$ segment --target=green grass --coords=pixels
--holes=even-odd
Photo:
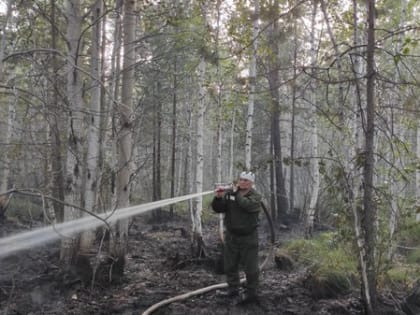
[[[420,277],[420,266],[416,264],[399,264],[395,265],[384,273],[379,279],[380,285],[388,287],[395,289],[404,290],[409,290],[413,287],[416,282]]]
[[[311,279],[312,286],[324,288],[329,288],[332,292],[335,290],[343,292],[350,290],[353,286],[357,284],[357,257],[351,254],[351,248],[349,244],[344,244],[335,240],[337,236],[333,233],[324,233],[311,240],[302,239],[294,240],[288,243],[283,249],[298,265],[308,268]]]

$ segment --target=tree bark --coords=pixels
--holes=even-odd
[[[62,155],[63,145],[61,139],[62,122],[64,121],[63,114],[62,103],[59,99],[59,76],[58,74],[59,68],[57,56],[53,53],[51,62],[53,71],[53,88],[52,95],[49,107],[48,119],[50,128],[51,153],[50,160],[52,172],[50,182],[52,196],[58,200],[64,200],[64,167]],[[57,49],[57,34],[58,32],[56,22],[56,0],[51,0],[51,43],[52,49]],[[64,215],[64,208],[62,204],[57,202],[52,202],[54,207],[55,217],[58,222],[62,222]]]
[[[132,130],[133,126],[132,107],[134,84],[135,44],[134,45],[136,20],[135,9],[135,0],[124,0],[123,5],[123,46],[124,48],[122,78],[121,101],[118,105],[118,116],[119,120],[117,138],[118,171],[116,181],[116,209],[129,207],[130,187],[130,179],[132,172]],[[123,266],[128,244],[128,219],[122,219],[116,223],[110,250],[113,257],[119,261]]]
[[[278,70],[279,66],[278,54],[278,43],[276,39],[276,34],[279,34],[279,28],[277,19],[273,21],[273,22],[270,28],[269,37],[270,47],[274,61],[270,62],[269,67],[268,79],[271,97],[271,105],[272,110],[271,115],[271,140],[273,144],[274,166],[277,208],[277,218],[279,222],[284,221],[289,210],[289,203],[285,186],[285,180],[283,174],[283,165],[281,149],[280,122],[280,99],[278,87],[279,87],[279,74]],[[279,5],[277,1],[273,5],[273,16],[277,18],[279,10]]]
[[[66,38],[68,43],[69,50],[68,57],[69,62],[67,80],[67,97],[70,115],[69,120],[69,124],[66,163],[65,192],[64,221],[69,221],[79,217],[79,211],[70,205],[82,207],[82,185],[83,179],[82,150],[84,141],[82,133],[83,127],[83,106],[81,74],[78,68],[80,58],[79,54],[80,50],[81,26],[82,21],[80,5],[80,0],[70,0],[66,2],[66,14],[68,22]],[[78,251],[78,246],[76,237],[67,237],[62,240],[60,259],[66,264],[72,263]]]
[[[313,233],[315,215],[319,191],[320,183],[319,163],[318,156],[318,139],[317,116],[316,82],[311,82],[310,95],[311,108],[310,112],[311,114],[309,118],[312,131],[311,140],[311,153],[313,158],[310,160],[311,166],[311,170],[313,181],[309,205],[306,215],[306,219],[305,234],[307,238],[312,237]],[[314,0],[311,21],[311,37],[310,41],[311,49],[311,66],[314,70],[317,58],[315,41],[316,27],[316,16],[318,3]]]
[[[376,206],[373,200],[373,193],[374,189],[373,184],[374,160],[374,144],[375,122],[375,82],[376,74],[374,61],[375,51],[375,0],[367,0],[368,16],[367,64],[366,107],[365,155],[364,160],[364,172],[363,176],[364,180],[364,194],[363,199],[364,215],[362,221],[362,226],[365,237],[367,276],[367,286],[363,286],[369,291],[364,293],[363,298],[367,315],[375,315],[377,301],[376,284],[375,251],[376,243],[376,223],[377,219]]]
[[[89,211],[96,213],[97,209],[96,200],[98,189],[98,169],[99,147],[99,137],[101,110],[101,86],[100,82],[101,76],[100,51],[101,43],[101,28],[102,4],[102,0],[96,0],[92,12],[92,35],[91,58],[91,100],[89,117],[87,154],[86,163],[87,167],[86,172],[86,179],[85,208]],[[95,234],[92,230],[81,233],[80,250],[83,252],[89,252],[94,242]]]
[[[172,109],[172,137],[171,142],[172,140],[171,151],[171,158],[170,181],[170,196],[172,199],[175,195],[175,177],[176,157],[177,149],[176,151],[177,135],[177,95],[178,91],[177,90],[178,86],[177,61],[177,57],[175,55],[174,60],[173,88]],[[174,212],[174,207],[172,204],[170,207],[170,215],[172,219]]]
[[[198,69],[198,74],[199,90],[198,97],[197,120],[197,132],[196,136],[197,140],[196,151],[197,156],[196,161],[196,170],[195,193],[203,192],[204,159],[204,124],[205,102],[205,85],[206,61],[203,54],[201,54]],[[205,255],[202,227],[202,221],[201,221],[203,202],[202,197],[199,197],[194,200],[193,209],[193,223],[192,227],[193,235],[193,243],[192,243],[194,255],[198,257]],[[207,25],[206,16],[206,8],[204,2],[201,6],[202,15],[204,20],[203,23],[203,31],[205,30]]]
[[[249,93],[247,122],[246,128],[245,151],[245,167],[247,171],[251,170],[252,154],[252,135],[254,115],[255,97],[256,85],[257,67],[256,67],[258,48],[259,24],[259,0],[254,0],[253,2],[254,10],[252,19],[253,21],[253,28],[252,37],[253,41],[251,57],[249,72]]]
[[[156,102],[154,107],[153,130],[153,200],[157,201],[162,199],[161,186],[161,139],[162,117],[162,104],[159,98],[161,94],[161,89],[159,81],[156,85],[156,93],[154,98]],[[153,216],[156,221],[159,222],[162,220],[162,210],[160,208],[153,210]]]

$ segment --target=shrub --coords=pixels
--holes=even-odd
[[[400,264],[394,266],[385,272],[383,276],[378,280],[382,286],[387,286],[393,289],[401,290],[405,290],[410,289],[415,285],[416,279],[420,279],[420,267],[417,265]]]
[[[301,239],[292,241],[286,245],[284,250],[301,266],[308,268],[308,276],[305,282],[306,286],[310,289],[314,297],[321,298],[328,298],[347,293],[351,288],[357,284],[357,262],[355,258],[351,253],[351,248],[349,244],[341,243],[336,241],[335,233],[322,233],[317,238],[309,240]]]

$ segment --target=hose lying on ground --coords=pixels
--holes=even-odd
[[[225,288],[229,285],[225,282],[209,286],[192,291],[179,295],[163,300],[153,305],[144,311],[141,315],[150,315],[156,310],[161,307],[177,301],[181,301],[194,296],[199,295],[215,290]],[[271,246],[269,253],[263,262],[259,267],[261,271],[263,268],[272,256],[274,252],[275,240],[275,234],[274,229],[273,222],[268,210],[262,201],[261,205],[267,218],[269,224],[270,232],[270,237]],[[241,284],[247,280],[243,277],[240,281]]]

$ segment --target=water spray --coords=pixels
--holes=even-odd
[[[125,219],[133,216],[145,213],[152,210],[173,204],[213,193],[215,191],[209,191],[181,196],[129,207],[97,214],[97,217],[87,216],[82,218],[48,226],[6,237],[0,239],[0,258],[3,258],[22,250],[32,248],[66,237],[70,237],[75,234],[96,228],[107,223],[109,224],[121,219]]]

